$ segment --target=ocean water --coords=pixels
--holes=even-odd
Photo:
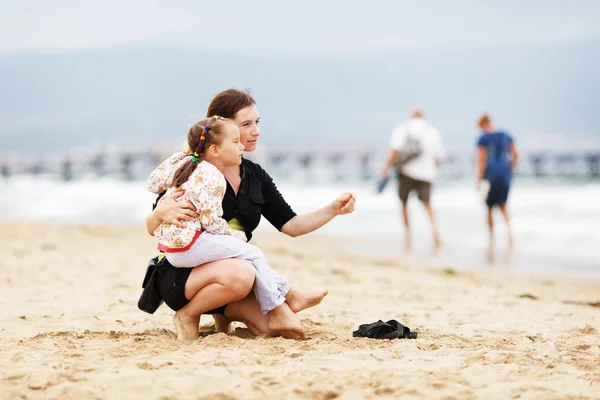
[[[574,183],[554,181],[517,180],[512,189],[509,206],[512,213],[515,245],[512,251],[507,250],[505,225],[498,214],[496,220],[497,231],[494,249],[490,251],[485,219],[485,209],[472,181],[441,180],[434,188],[432,202],[436,211],[443,242],[442,250],[434,256],[431,251],[430,226],[425,214],[416,197],[410,201],[411,222],[413,229],[413,247],[410,254],[405,253],[399,202],[396,195],[395,182],[391,182],[382,194],[375,194],[375,182],[319,183],[291,177],[276,177],[280,191],[297,213],[308,212],[327,204],[346,189],[355,192],[358,199],[354,214],[336,218],[317,232],[322,234],[362,239],[347,246],[347,251],[360,253],[419,260],[445,266],[482,268],[491,266],[543,271],[548,270],[565,270],[579,274],[600,274],[600,183]],[[128,182],[111,178],[85,178],[69,182],[63,182],[50,178],[17,176],[0,182],[0,221],[33,221],[63,223],[122,224],[139,223],[141,227],[155,197],[146,191],[143,182]],[[258,229],[273,229],[264,219]]]

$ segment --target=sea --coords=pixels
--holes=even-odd
[[[350,253],[397,259],[424,265],[428,264],[451,268],[506,268],[540,272],[555,271],[583,275],[600,275],[600,181],[520,178],[515,180],[510,194],[509,207],[511,212],[514,246],[508,246],[505,226],[500,215],[496,215],[496,239],[491,247],[486,225],[486,209],[472,178],[440,179],[433,188],[432,199],[443,243],[441,250],[436,253],[432,251],[431,228],[425,213],[416,197],[409,199],[412,234],[412,249],[407,252],[396,185],[392,179],[382,193],[377,193],[375,179],[359,179],[338,181],[299,174],[275,173],[274,177],[283,196],[297,213],[309,212],[326,205],[345,190],[357,195],[356,211],[352,214],[338,217],[313,234],[350,240],[344,249]],[[129,181],[108,177],[83,176],[68,182],[49,176],[16,175],[0,180],[0,221],[72,224],[125,225],[139,224],[141,228],[156,196],[147,191],[142,179]],[[258,230],[274,230],[264,218]]]

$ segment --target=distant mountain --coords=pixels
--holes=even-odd
[[[375,54],[370,56],[290,57],[250,57],[208,53],[171,47],[144,45],[66,54],[17,54],[0,56],[0,152],[11,150],[50,151],[68,146],[122,142],[145,145],[150,142],[181,139],[188,126],[203,116],[209,101],[216,92],[227,87],[250,88],[258,101],[262,117],[263,143],[278,146],[293,143],[295,147],[342,146],[383,147],[394,125],[403,119],[411,105],[421,104],[429,118],[442,132],[450,148],[471,146],[475,132],[475,118],[485,109],[516,136],[549,132],[576,136],[600,136],[600,117],[597,110],[600,99],[600,39],[568,46],[478,47],[411,49],[391,54]]]

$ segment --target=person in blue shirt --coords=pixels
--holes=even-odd
[[[496,129],[488,115],[484,114],[480,118],[478,123],[481,133],[477,142],[478,153],[477,160],[477,186],[479,190],[485,185],[486,194],[485,201],[488,208],[487,218],[490,235],[490,239],[493,239],[494,228],[493,215],[493,207],[499,208],[507,224],[509,235],[509,243],[512,244],[512,236],[510,226],[510,218],[506,205],[510,189],[513,172],[518,162],[518,152],[512,137],[504,131]]]

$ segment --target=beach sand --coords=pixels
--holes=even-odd
[[[2,247],[0,293],[0,399],[28,398],[209,399],[286,398],[324,399],[399,398],[542,398],[546,399],[600,398],[600,308],[586,302],[600,302],[600,279],[550,275],[534,275],[497,268],[476,271],[432,268],[412,263],[345,254],[340,248],[341,240],[317,235],[291,239],[279,234],[259,233],[254,241],[264,249],[272,265],[301,290],[327,287],[330,293],[322,304],[300,314],[310,338],[305,342],[252,336],[240,323],[232,334],[215,333],[210,316],[202,318],[201,339],[189,345],[178,342],[173,332],[170,310],[164,305],[152,316],[136,309],[146,262],[155,254],[155,242],[140,226],[119,228],[2,223],[0,230]],[[384,341],[352,338],[352,332],[359,324],[395,318],[419,333],[419,339]]]

